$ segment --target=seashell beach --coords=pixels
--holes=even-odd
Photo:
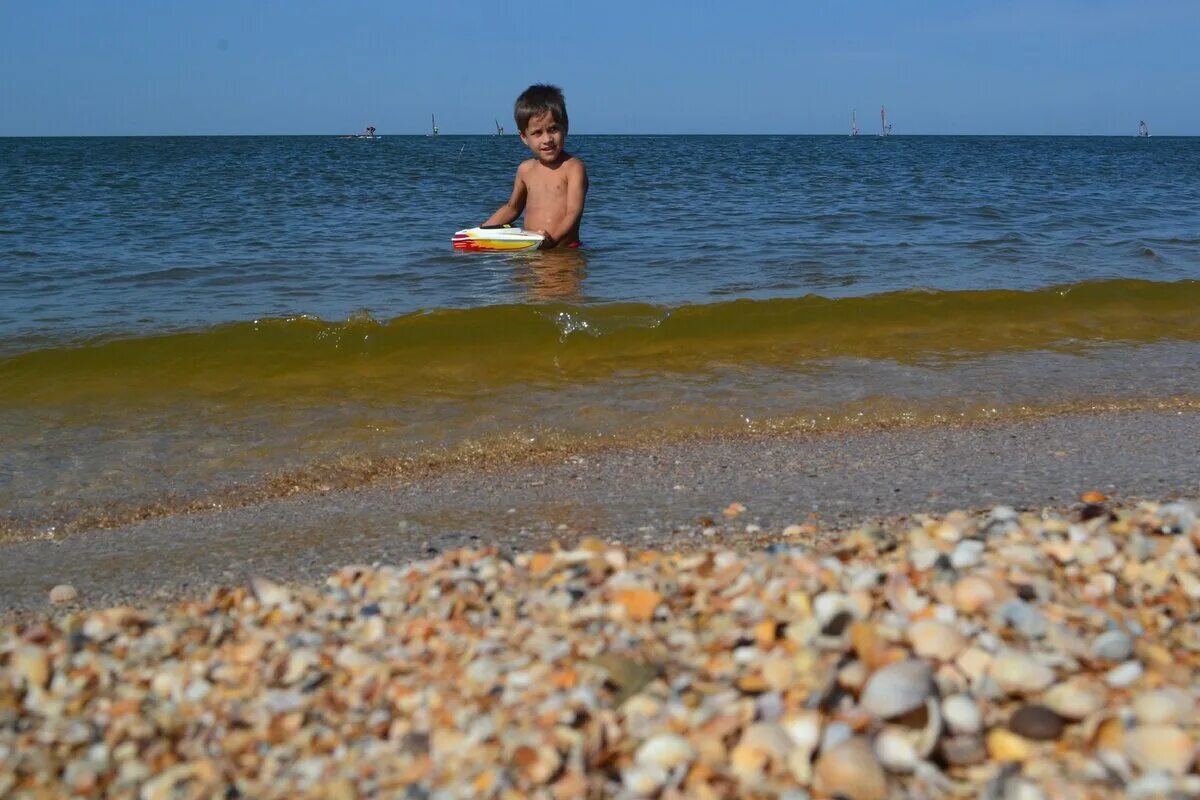
[[[1200,523],[1189,501],[1117,503],[1094,491],[1067,507],[1020,512],[1009,507],[899,518],[833,533],[809,522],[774,531],[767,546],[663,552],[584,539],[568,547],[504,556],[496,549],[457,550],[403,566],[343,566],[319,585],[286,585],[260,578],[212,591],[204,600],[89,610],[59,586],[55,611],[12,621],[0,632],[0,797],[471,797],[845,798],[934,797],[1047,798],[1200,796],[1196,760],[1200,650]],[[725,515],[735,519],[745,508],[732,502]]]

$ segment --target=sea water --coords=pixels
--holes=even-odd
[[[516,164],[528,154],[517,137],[217,137],[0,139],[0,527],[20,534],[152,509],[157,513],[371,479],[416,465],[496,459],[610,443],[625,446],[682,436],[978,421],[1068,409],[1194,406],[1200,394],[1200,138],[577,136],[568,146],[587,163],[590,184],[580,250],[513,254],[458,253],[449,246],[453,231],[479,224],[508,197]]]

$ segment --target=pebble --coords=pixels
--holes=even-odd
[[[947,763],[954,766],[969,766],[982,763],[987,760],[989,754],[982,739],[975,735],[956,735],[945,737],[940,744],[941,752]]]
[[[988,753],[991,758],[1001,762],[1023,762],[1029,759],[1034,751],[1031,744],[1027,739],[1013,732],[1000,728],[993,728],[986,737],[986,744]]]
[[[955,547],[950,557],[951,566],[956,569],[963,570],[976,566],[982,562],[986,549],[985,543],[978,540],[965,540],[959,542]]]
[[[588,539],[542,552],[507,555],[492,549],[447,551],[408,565],[345,566],[318,586],[280,584],[260,578],[181,603],[140,608],[50,610],[0,625],[0,795],[239,796],[582,797],[820,797],[953,796],[1058,798],[1200,794],[1194,756],[1200,731],[1200,622],[1191,611],[1200,595],[1200,533],[1187,506],[1106,502],[1100,514],[1073,509],[909,517],[836,535],[811,522],[797,527],[788,546],[767,553],[758,530],[753,546],[661,553]]]
[[[1123,663],[1109,671],[1105,676],[1105,680],[1112,688],[1126,688],[1138,681],[1144,673],[1144,669],[1141,663],[1135,660],[1131,660]]]
[[[1133,640],[1129,635],[1121,631],[1111,630],[1098,635],[1091,643],[1089,650],[1092,657],[1101,660],[1113,662],[1121,662],[1129,659],[1133,652]]]
[[[999,613],[1002,620],[1017,631],[1020,635],[1028,639],[1034,639],[1044,637],[1049,629],[1049,624],[1045,616],[1041,611],[1031,604],[1021,600],[1012,600],[1002,606]]]
[[[955,734],[977,734],[983,729],[983,718],[976,701],[968,695],[960,694],[945,698],[942,703],[941,713],[949,730]]]
[[[1063,733],[1065,726],[1063,718],[1047,707],[1035,704],[1023,706],[1015,711],[1011,716],[1008,723],[1008,728],[1013,732],[1025,738],[1035,740],[1051,740],[1058,739]]]

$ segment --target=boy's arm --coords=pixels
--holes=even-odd
[[[565,166],[569,171],[567,175],[567,195],[566,212],[558,224],[549,230],[540,231],[548,237],[541,245],[542,249],[552,248],[578,228],[583,212],[588,184],[585,166],[581,160],[573,159]]]
[[[510,223],[517,219],[523,211],[526,201],[527,192],[523,174],[522,167],[519,167],[516,173],[513,190],[509,200],[484,222],[481,226],[501,225]]]

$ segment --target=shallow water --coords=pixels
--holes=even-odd
[[[367,461],[472,446],[648,437],[702,429],[741,430],[798,424],[850,425],[897,419],[983,418],[1032,409],[1175,401],[1200,395],[1200,139],[940,137],[577,137],[569,145],[587,162],[591,183],[580,251],[508,255],[454,253],[449,234],[480,222],[506,198],[522,147],[516,137],[395,137],[376,142],[313,137],[0,139],[0,506],[11,527],[52,524],[92,508],[175,503],[347,458]]]

